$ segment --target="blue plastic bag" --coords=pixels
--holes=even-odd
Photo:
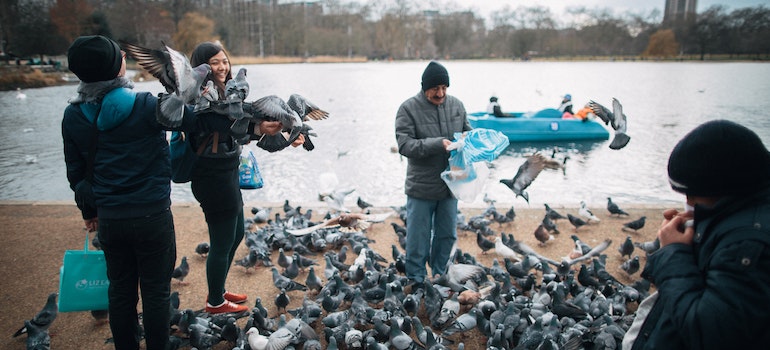
[[[441,177],[457,199],[471,203],[482,191],[488,175],[488,169],[485,163],[496,159],[509,145],[509,139],[501,132],[489,129],[478,128],[464,133],[454,133],[455,140],[450,156],[448,169],[441,173]]]
[[[252,151],[244,148],[240,156],[239,175],[240,189],[258,189],[263,187],[263,179],[261,176],[256,159]]]

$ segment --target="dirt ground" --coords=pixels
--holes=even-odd
[[[26,335],[15,338],[10,336],[44,305],[47,295],[58,290],[59,271],[64,251],[70,249],[83,249],[83,223],[75,205],[35,203],[0,203],[0,234],[2,241],[0,248],[0,279],[3,291],[0,295],[0,333],[5,334],[4,341],[0,342],[0,349],[25,349]],[[575,247],[569,235],[576,234],[592,247],[607,237],[614,243],[604,252],[608,255],[607,270],[623,283],[630,283],[639,278],[639,273],[629,276],[618,267],[623,261],[618,250],[619,245],[629,234],[634,241],[649,241],[654,239],[662,217],[663,207],[635,207],[631,204],[617,203],[631,215],[627,217],[611,217],[604,207],[590,208],[602,221],[579,228],[577,232],[567,220],[559,220],[557,224],[561,233],[544,246],[539,246],[533,235],[545,212],[543,208],[516,209],[515,221],[500,226],[496,222],[489,226],[496,232],[512,233],[517,240],[523,241],[545,256],[558,260]],[[205,260],[194,252],[195,245],[209,240],[201,209],[195,203],[173,206],[177,237],[178,262],[186,255],[190,266],[190,275],[185,279],[187,286],[172,281],[172,291],[180,292],[180,308],[200,309],[204,307],[207,290],[205,282]],[[104,341],[111,336],[108,324],[95,322],[89,312],[60,313],[50,329],[52,349],[113,349]],[[240,266],[232,267],[226,289],[249,295],[248,305],[252,306],[256,297],[261,297],[271,316],[278,314],[273,301],[278,292],[272,283],[270,269],[259,265],[256,271],[247,272]],[[367,236],[377,242],[370,246],[383,256],[390,259],[391,244],[398,244],[390,222],[402,223],[395,214],[384,223],[373,224],[367,231]],[[458,230],[458,247],[476,256],[478,261],[488,267],[496,257],[502,262],[493,249],[484,255],[476,243],[476,234]],[[453,336],[453,340],[465,342],[466,349],[484,349],[487,340],[476,330]],[[622,230],[624,223],[647,216],[646,225],[636,233]],[[289,309],[300,306],[304,292],[289,292],[290,301]],[[577,215],[577,208],[554,207],[559,213]],[[461,209],[467,218],[480,213],[482,209]],[[246,256],[247,248],[242,245],[235,259]],[[313,208],[319,219],[326,211],[325,207]],[[304,281],[308,272],[301,272],[296,281]],[[504,212],[511,207],[497,204],[498,211]],[[640,256],[644,267],[644,253],[637,249],[634,254]],[[355,259],[355,254],[348,254],[348,263]],[[215,349],[227,349],[224,343],[220,343]],[[276,206],[272,211],[283,214],[283,210]],[[248,218],[252,206],[246,206],[245,211]],[[279,253],[274,252],[272,258],[274,263]],[[238,321],[241,326],[246,322],[244,318]],[[315,327],[319,333],[323,325]],[[379,208],[380,213],[389,208]]]

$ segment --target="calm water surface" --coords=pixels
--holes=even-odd
[[[758,133],[766,145],[770,145],[770,65],[759,63],[685,63],[595,62],[560,63],[542,62],[444,62],[450,74],[449,93],[461,99],[469,112],[484,110],[489,97],[495,94],[506,111],[528,111],[557,106],[563,94],[571,93],[577,110],[591,98],[609,107],[613,96],[621,101],[628,119],[631,142],[621,151],[608,149],[609,141],[581,143],[544,143],[512,144],[494,163],[484,192],[504,206],[526,207],[527,203],[497,181],[502,178],[512,178],[526,155],[536,151],[550,153],[555,145],[571,154],[565,172],[544,171],[528,189],[532,208],[545,204],[575,206],[583,199],[592,206],[603,206],[608,196],[620,204],[679,205],[682,197],[670,190],[666,178],[666,163],[670,150],[685,133],[706,120],[725,118],[740,122]],[[292,93],[300,93],[331,113],[330,119],[314,122],[316,149],[310,153],[300,148],[270,154],[252,145],[246,146],[256,153],[265,184],[264,189],[243,191],[247,204],[289,201],[318,206],[319,174],[335,173],[341,188],[356,189],[347,202],[352,208],[358,195],[376,205],[402,205],[405,201],[403,188],[406,160],[390,150],[395,145],[394,126],[395,113],[401,102],[419,92],[421,74],[427,62],[372,63],[350,64],[251,65],[247,67],[251,91],[248,101],[271,94],[286,98]],[[26,99],[16,99],[16,90],[0,93],[0,200],[72,201],[72,193],[67,184],[63,160],[60,121],[68,99],[75,95],[76,85],[25,90]],[[177,203],[194,201],[188,184],[173,184],[172,199]],[[136,91],[161,92],[161,84],[154,82],[136,83]],[[480,196],[472,205],[483,205]]]

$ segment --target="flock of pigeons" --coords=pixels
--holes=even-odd
[[[406,215],[403,206],[382,214],[369,214],[369,204],[359,199],[360,212],[330,212],[319,222],[312,221],[312,210],[304,211],[285,202],[281,213],[254,207],[246,225],[251,228],[244,239],[249,253],[234,263],[246,269],[270,268],[276,296],[272,301],[278,314],[270,315],[259,296],[251,312],[215,315],[180,307],[178,291],[172,295],[170,334],[174,348],[211,349],[215,347],[233,349],[460,349],[468,339],[481,339],[486,349],[620,349],[620,342],[633,317],[628,311],[628,305],[641,301],[649,292],[650,284],[642,280],[626,285],[606,271],[607,257],[605,252],[612,242],[608,239],[592,247],[578,238],[579,226],[547,205],[543,221],[551,221],[550,235],[557,233],[556,222],[569,220],[574,227],[574,250],[558,261],[544,256],[510,234],[494,232],[493,223],[503,224],[515,220],[515,212],[498,213],[491,200],[485,212],[467,219],[458,211],[458,229],[475,232],[482,254],[497,253],[490,266],[479,263],[473,255],[455,248],[446,274],[419,284],[410,284],[404,273],[406,238]],[[46,349],[51,345],[47,330],[56,317],[56,293],[52,293],[42,310],[14,335],[28,334],[28,349]],[[382,256],[368,245],[374,241],[367,234],[367,228],[397,214],[402,223],[395,219],[389,221],[396,237],[389,256]],[[639,257],[630,258],[637,247],[649,254],[657,249],[655,242],[633,242],[629,236],[618,249],[620,256],[629,257],[622,268],[629,276],[639,270]],[[190,270],[184,257],[173,277],[182,283]],[[584,206],[573,219],[599,220]],[[629,215],[609,199],[607,208],[612,215]],[[635,220],[624,225],[627,230],[641,229],[645,221]],[[203,242],[194,249],[197,254],[207,256],[208,244]],[[301,307],[289,308],[291,298],[302,297]],[[553,238],[537,238],[543,245]]]

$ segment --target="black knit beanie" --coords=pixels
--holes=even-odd
[[[119,45],[112,40],[103,36],[98,35],[94,36],[82,36],[76,39],[68,49],[68,68],[83,82],[88,83],[115,79],[120,71],[122,64],[122,57]]]
[[[448,73],[445,67],[437,62],[431,61],[426,68],[423,73],[422,78],[422,90],[425,91],[439,85],[444,85],[449,86],[449,78]]]
[[[713,120],[705,123],[697,127],[680,140],[671,153],[668,164],[669,183],[675,191],[692,196],[716,197],[731,195],[744,195],[770,185],[770,154],[757,134],[742,125],[726,120]]]

